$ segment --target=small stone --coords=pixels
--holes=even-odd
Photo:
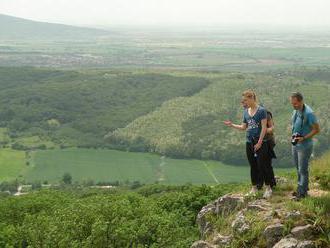
[[[283,177],[275,176],[276,182],[278,184],[287,184],[289,182],[287,178]]]
[[[191,247],[192,248],[215,248],[215,246],[205,241],[201,240],[194,242]]]
[[[298,240],[297,240],[294,238],[284,238],[282,239],[272,247],[275,248],[296,248],[297,244],[298,244]]]
[[[320,183],[316,182],[314,182],[313,185],[315,188],[319,188],[320,187]]]
[[[264,234],[266,237],[271,236],[281,236],[283,232],[284,228],[284,225],[280,223],[276,223],[278,224],[271,225],[266,227],[266,228],[264,232]]]
[[[266,239],[267,243],[267,247],[271,247],[275,244],[281,239],[284,229],[284,225],[280,224],[282,223],[278,223],[266,227],[265,232],[264,230],[264,235]]]
[[[312,237],[313,235],[313,229],[312,225],[308,224],[309,225],[302,226],[298,226],[294,228],[291,230],[291,234],[296,238],[302,240],[308,239]]]
[[[264,220],[267,221],[267,222],[272,220],[273,216],[272,215],[272,211],[271,204],[267,201],[263,199],[259,199],[248,204],[247,209],[248,210],[256,211],[260,213],[257,214]]]
[[[297,248],[315,248],[315,246],[313,242],[314,241],[301,241],[303,242],[299,242],[297,246]]]
[[[300,217],[301,215],[300,211],[296,210],[298,211],[287,212],[285,215],[286,218],[289,218],[294,219]]]
[[[248,210],[264,211],[268,211],[270,209],[266,207],[258,204],[249,204],[247,207]]]

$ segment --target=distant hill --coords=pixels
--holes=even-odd
[[[70,26],[66,25],[43,22],[39,22],[10,16],[6,15],[0,14],[0,39],[42,39],[61,40],[65,39],[67,40],[81,38],[93,38],[104,35],[108,35],[110,33],[104,30],[98,29]]]
[[[115,69],[91,70],[60,70],[26,67],[0,67],[0,145],[24,150],[65,147],[106,148],[139,152],[154,152],[174,158],[193,158],[206,160],[213,159],[229,164],[246,165],[244,132],[238,132],[223,125],[223,120],[230,119],[236,123],[241,121],[242,109],[239,104],[242,90],[250,88],[255,89],[261,102],[273,113],[276,129],[276,152],[278,156],[276,166],[288,166],[292,165],[289,142],[292,107],[287,99],[290,92],[298,90],[306,94],[306,102],[314,109],[322,127],[322,133],[316,136],[315,154],[316,158],[330,147],[329,81],[323,79],[329,70],[311,70],[271,73],[249,73],[244,74],[223,72],[216,73],[188,72],[170,72],[160,71],[153,73],[146,71],[129,72]],[[309,81],[312,77],[316,81]]]
[[[29,147],[37,145],[35,138],[39,137],[43,140],[51,140],[59,145],[66,146],[101,147],[105,144],[104,135],[120,127],[124,127],[139,117],[153,111],[163,103],[173,98],[191,96],[208,86],[209,80],[198,77],[173,76],[157,73],[127,73],[108,71],[86,71],[82,72],[63,70],[41,69],[25,67],[11,68],[0,67],[0,126],[8,129],[11,137],[15,140],[15,148]],[[0,129],[0,143],[8,143],[1,135],[1,128]],[[48,146],[45,142],[41,143]]]
[[[309,71],[301,72],[297,71],[292,73],[272,74],[235,74],[217,73],[217,78],[209,76],[212,83],[201,91],[192,96],[171,99],[163,104],[156,110],[138,118],[124,128],[119,128],[108,135],[110,142],[117,145],[126,144],[133,150],[137,148],[166,155],[171,157],[180,158],[215,159],[230,164],[241,164],[246,162],[244,133],[226,127],[222,122],[227,119],[231,119],[236,123],[241,121],[242,110],[239,106],[242,89],[255,89],[262,104],[273,112],[276,129],[276,150],[278,157],[276,164],[281,165],[291,165],[291,159],[288,138],[290,134],[290,120],[292,112],[292,108],[288,100],[289,93],[297,90],[306,93],[306,103],[312,107],[320,120],[323,134],[316,137],[315,155],[319,154],[329,147],[329,106],[329,93],[328,82],[316,78],[314,82],[307,79],[317,72]],[[326,71],[320,71],[318,75],[326,75]]]

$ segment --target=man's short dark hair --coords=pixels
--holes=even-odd
[[[300,103],[303,99],[303,95],[299,92],[294,92],[291,94],[291,98],[296,98]]]

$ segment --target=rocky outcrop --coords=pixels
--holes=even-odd
[[[209,235],[214,231],[212,225],[208,222],[207,217],[209,214],[226,216],[229,213],[238,209],[243,206],[244,201],[244,197],[240,195],[223,195],[225,196],[219,198],[212,203],[208,204],[209,205],[204,206],[198,214],[197,219],[196,221],[199,227],[202,239]]]
[[[316,246],[312,240],[314,231],[312,225],[299,226],[293,227],[292,230],[287,230],[283,221],[290,219],[294,220],[301,217],[300,211],[288,211],[283,204],[278,204],[276,209],[267,199],[260,199],[254,200],[249,197],[244,198],[243,195],[235,194],[227,194],[202,208],[197,217],[197,221],[200,231],[202,240],[196,241],[190,248],[214,248],[231,247],[231,242],[253,228],[254,224],[251,220],[251,213],[261,222],[267,224],[264,230],[260,236],[266,243],[267,248],[311,248]],[[211,222],[211,215],[214,218],[227,218],[232,221],[228,226],[224,234],[215,227]],[[247,213],[250,213],[250,219],[247,218]],[[289,232],[289,236],[283,236]]]

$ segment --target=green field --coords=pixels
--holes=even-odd
[[[17,151],[9,149],[0,149],[0,181],[3,181],[15,178],[19,176],[25,170],[26,166],[24,162],[25,160],[25,153],[21,151]]]
[[[143,153],[124,152],[111,150],[77,149],[66,149],[64,150],[54,150],[36,151],[31,154],[30,168],[26,172],[24,177],[27,182],[42,181],[46,180],[51,183],[55,183],[60,181],[64,173],[70,173],[75,181],[81,182],[91,180],[95,182],[112,182],[117,181],[121,182],[130,181],[139,181],[142,183],[153,183],[158,182],[166,184],[182,184],[186,183],[201,184],[212,184],[232,182],[243,182],[249,180],[249,166],[230,166],[217,161],[186,160],[172,159],[153,154]],[[289,169],[282,169],[279,171],[285,171]]]

